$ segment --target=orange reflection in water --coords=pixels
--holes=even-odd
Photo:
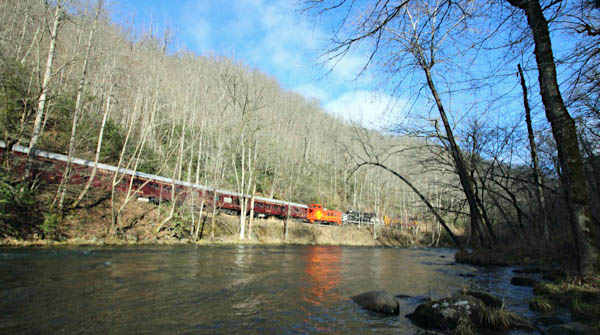
[[[334,289],[341,283],[340,271],[341,265],[340,265],[342,249],[338,247],[311,246],[306,249],[305,259],[306,261],[306,267],[305,271],[307,275],[308,282],[307,291],[303,295],[304,300],[314,305],[320,305],[324,303],[336,301],[342,298]]]

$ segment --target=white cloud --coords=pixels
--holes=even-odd
[[[268,74],[277,78],[284,88],[289,88],[308,97],[315,98],[323,103],[329,101],[332,96],[341,94],[348,89],[353,90],[363,89],[374,82],[373,77],[368,73],[354,81],[368,60],[367,54],[357,49],[350,52],[339,60],[327,61],[318,57],[330,46],[327,33],[307,17],[299,15],[293,1],[285,0],[239,0],[231,2],[226,9],[219,1],[188,1],[189,7],[183,21],[188,36],[192,36],[195,46],[190,49],[215,52],[226,55],[233,55],[237,59]],[[385,110],[387,102],[377,101],[360,107],[366,110]],[[346,94],[344,100],[355,94],[361,90]],[[341,101],[331,102],[331,106],[340,105]]]
[[[321,102],[327,101],[329,97],[326,91],[312,84],[308,83],[309,84],[304,84],[296,87],[292,89],[294,91],[299,93],[304,96],[308,98],[313,98],[318,100]]]
[[[377,92],[364,90],[357,90],[348,92],[333,100],[325,104],[325,110],[346,120],[356,122],[370,128],[384,128],[401,119],[404,114],[405,103],[396,99],[389,95]]]
[[[341,58],[337,59],[332,59],[325,62],[325,65],[338,80],[347,81],[351,81],[355,80],[362,70],[368,61],[368,56],[352,52],[349,52]],[[367,76],[363,75],[361,82],[370,81],[367,72]]]
[[[214,48],[211,37],[213,33],[212,28],[210,24],[207,20],[201,18],[197,18],[192,24],[191,28],[193,32],[192,37],[196,45],[202,50],[211,50]]]

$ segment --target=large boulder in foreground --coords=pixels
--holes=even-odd
[[[468,329],[472,330],[492,330],[527,329],[533,329],[529,321],[513,313],[507,311],[501,308],[496,308],[497,304],[488,302],[490,306],[486,305],[482,300],[472,295],[459,294],[455,296],[425,303],[419,305],[413,313],[406,315],[413,323],[420,327],[427,329],[433,329],[447,331],[456,331],[463,332]]]
[[[370,311],[386,315],[399,315],[400,308],[399,307],[399,303],[394,296],[389,293],[385,291],[369,291],[356,296],[350,297],[354,302],[366,309]]]

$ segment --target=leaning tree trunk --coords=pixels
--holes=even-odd
[[[436,87],[433,81],[429,67],[424,63],[422,67],[424,70],[429,88],[434,98],[443,123],[452,156],[456,166],[462,188],[468,201],[470,212],[472,234],[474,234],[472,241],[475,247],[476,239],[479,238],[481,246],[485,246],[488,245],[483,234],[480,230],[481,220],[476,200],[462,155],[453,135],[453,132]]]
[[[71,205],[71,208],[76,208],[83,199],[89,190],[93,182],[96,175],[103,141],[103,136],[111,105],[112,94],[112,90],[113,86],[111,84],[107,97],[106,104],[99,132],[95,154],[94,163],[92,171],[84,188],[80,193],[76,199]]]
[[[543,186],[537,153],[537,149],[534,136],[531,118],[531,112],[528,101],[527,92],[527,87],[521,66],[518,63],[518,69],[521,79],[521,84],[523,92],[523,96],[526,122],[528,131],[528,136],[530,147],[530,151],[533,164],[533,175],[536,186],[535,190],[539,208],[542,212],[543,219],[540,225],[545,239],[546,243],[550,243],[547,219],[547,214]]]
[[[600,269],[600,244],[597,226],[592,222],[582,157],[578,145],[575,123],[566,108],[559,89],[547,20],[544,16],[539,0],[506,0],[512,5],[524,10],[529,25],[531,29],[535,45],[534,49],[539,75],[539,81],[542,99],[547,117],[551,125],[552,131],[557,147],[560,167],[563,171],[562,176],[566,190],[571,219],[571,224],[577,249],[577,263],[579,271],[582,275],[590,275]]]

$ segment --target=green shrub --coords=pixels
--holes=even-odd
[[[57,229],[59,222],[59,215],[56,213],[49,213],[44,216],[44,220],[40,228],[42,229],[43,235],[45,239],[52,239],[56,238],[57,233]]]

